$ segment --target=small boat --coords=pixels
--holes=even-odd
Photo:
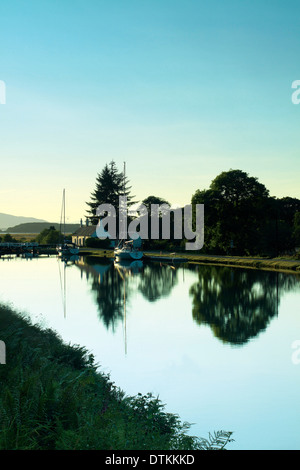
[[[115,258],[117,261],[122,260],[141,260],[143,257],[142,245],[142,241],[140,237],[136,239],[132,240],[127,240],[121,239],[116,247],[115,246],[114,253]],[[125,161],[124,164],[124,171],[123,175],[124,187],[124,197],[125,195]]]
[[[130,240],[128,241],[124,241],[115,248],[114,253],[116,260],[141,260],[143,257],[143,252],[141,249],[141,243],[136,240]]]
[[[63,242],[62,244],[57,246],[57,251],[59,255],[59,256],[64,257],[78,255],[79,253],[79,248],[73,243],[67,242]]]
[[[79,248],[73,243],[66,240],[65,231],[65,188],[63,191],[62,211],[63,221],[64,231],[63,242],[56,247],[57,252],[60,257],[65,257],[77,255],[79,254]],[[62,221],[61,219],[61,223],[62,225]]]

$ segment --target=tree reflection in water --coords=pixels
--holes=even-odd
[[[198,325],[206,324],[210,326],[215,336],[223,342],[233,345],[243,345],[266,329],[271,320],[278,314],[278,308],[282,294],[300,286],[298,276],[282,273],[247,269],[205,265],[185,268],[197,272],[197,281],[190,288],[189,292],[192,299],[192,317]],[[113,262],[108,260],[99,262],[99,258],[88,257],[76,265],[87,275],[98,309],[99,317],[106,327],[114,332],[118,323],[124,321],[124,305],[130,308],[130,300],[134,292],[138,291],[150,302],[169,296],[174,288],[178,283],[178,272],[183,268],[157,263],[143,264],[135,270],[130,264],[116,268]]]
[[[189,289],[192,297],[192,314],[195,321],[199,324],[209,324],[215,336],[224,342],[234,345],[240,345],[244,344],[264,330],[272,318],[277,315],[280,298],[283,293],[299,286],[299,279],[295,276],[282,273],[225,267],[207,266],[198,266],[198,281]]]
[[[111,328],[114,333],[118,323],[124,320],[124,303],[126,300],[127,308],[130,303],[130,298],[135,290],[138,290],[148,301],[153,302],[163,297],[170,295],[172,289],[177,283],[177,272],[171,266],[158,264],[153,264],[144,266],[142,262],[139,266],[136,262],[130,263],[123,263],[115,266],[113,262],[108,260],[99,262],[99,258],[87,257],[76,265],[82,270],[80,271],[85,272],[93,293],[98,309],[98,313],[99,317],[103,322],[107,329]],[[138,274],[138,281],[132,282],[135,274]]]
[[[140,279],[138,289],[142,294],[148,301],[153,302],[163,297],[167,297],[171,292],[173,288],[177,283],[177,271],[170,265],[166,265],[158,263],[154,263],[149,265],[145,266],[144,272]]]
[[[85,274],[94,296],[95,302],[98,308],[98,313],[99,317],[108,330],[110,327],[114,332],[118,322],[123,319],[124,301],[124,283],[117,271],[114,268],[112,261],[108,259],[101,259],[94,257],[84,257],[77,264],[81,271],[82,275]]]

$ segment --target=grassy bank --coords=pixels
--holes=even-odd
[[[263,259],[258,257],[256,258],[251,257],[215,256],[211,255],[207,256],[195,255],[187,255],[186,257],[190,263],[220,265],[224,266],[241,267],[254,269],[278,271],[290,273],[296,273],[300,274],[300,260],[290,258],[290,259],[281,258]]]
[[[64,344],[60,338],[51,330],[43,330],[31,324],[23,316],[0,304],[0,338],[6,344],[6,364],[0,364],[0,449],[19,450],[23,449],[42,450],[47,449],[78,450],[94,449],[111,450],[162,450],[185,449],[183,450],[218,448],[224,447],[230,439],[230,433],[219,432],[209,440],[192,437],[187,434],[188,426],[182,423],[177,415],[166,413],[160,400],[150,394],[131,397],[127,396],[110,380],[109,376],[101,373],[94,363],[93,358],[84,348]]]
[[[210,255],[195,254],[191,252],[180,252],[176,254],[176,258],[182,258],[193,264],[207,264],[227,266],[238,267],[243,267],[255,269],[272,270],[293,273],[300,273],[300,259],[296,257],[286,257],[270,258],[250,257]],[[80,254],[85,255],[113,258],[113,251],[111,250],[80,248]],[[150,257],[163,257],[161,256],[170,257],[170,252],[145,252],[145,260]]]

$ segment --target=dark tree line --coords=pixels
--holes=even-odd
[[[296,247],[300,247],[300,199],[289,197],[278,198],[270,196],[268,189],[255,178],[240,170],[230,170],[221,173],[212,181],[208,189],[199,189],[192,195],[191,202],[194,208],[198,204],[204,204],[204,246],[200,252],[205,253],[243,255],[251,255],[274,256],[284,253],[293,253]],[[99,205],[107,203],[112,204],[116,210],[118,226],[119,196],[126,195],[128,208],[134,203],[129,182],[125,175],[125,171],[119,172],[114,161],[108,165],[106,164],[101,173],[97,175],[95,189],[92,193],[87,216],[93,224],[97,224],[96,210]],[[179,240],[174,238],[174,213],[170,212],[170,239],[164,240],[162,236],[161,219],[158,240],[151,240],[151,223],[150,210],[151,204],[171,204],[163,198],[151,195],[141,201],[148,211],[148,240],[144,241],[146,249],[179,250],[184,248],[186,240]]]
[[[275,256],[282,253],[292,253],[296,246],[300,246],[300,199],[288,197],[281,198],[271,197],[266,187],[255,178],[240,170],[231,170],[222,173],[215,178],[207,190],[197,190],[192,198],[192,205],[204,203],[205,217],[205,239],[203,251],[208,253],[221,254],[250,255],[260,255]]]

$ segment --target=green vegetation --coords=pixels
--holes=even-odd
[[[172,211],[170,213],[170,239],[164,239],[163,236],[162,219],[162,215],[168,212],[168,208],[165,207],[171,207],[171,204],[163,198],[151,195],[146,198],[141,203],[146,207],[148,215],[148,239],[143,241],[143,246],[144,250],[165,251],[185,251],[185,240],[179,240],[174,238],[174,215]],[[158,221],[158,230],[159,234],[158,239],[151,239],[151,227],[152,223],[151,214],[151,205],[153,204],[160,206],[160,209]]]
[[[90,248],[94,248],[109,249],[111,245],[111,243],[109,239],[102,239],[104,240],[97,238],[87,238],[85,242],[85,246]]]
[[[163,404],[150,394],[131,397],[127,396],[113,384],[108,376],[101,373],[94,363],[94,358],[83,347],[67,345],[51,330],[45,330],[33,325],[24,317],[5,306],[0,305],[0,323],[1,339],[6,345],[6,365],[0,365],[0,450],[7,450],[91,450],[96,449],[113,450],[162,450],[223,449],[231,439],[231,433],[221,431],[209,436],[208,440],[189,436],[187,432],[189,425],[181,422],[177,415],[165,412]]]
[[[31,242],[35,241],[41,244],[52,244],[54,245],[62,241],[63,237],[67,240],[71,240],[71,235],[67,235],[64,237],[59,230],[53,225],[49,225],[45,228],[37,235],[32,233],[30,234],[21,233],[12,235],[8,233],[4,234],[0,236],[0,242],[8,242],[15,243],[26,242],[30,241]],[[57,228],[59,226],[56,224]]]
[[[0,236],[0,242],[9,243],[14,243],[18,241],[13,237],[12,236],[12,235],[8,233],[2,236]]]
[[[104,204],[110,204],[115,208],[117,221],[117,227],[118,225],[118,213],[120,208],[119,205],[119,196],[125,195],[127,198],[127,205],[128,207],[134,203],[130,194],[131,187],[128,186],[128,180],[123,172],[119,172],[114,161],[111,161],[109,165],[106,164],[102,171],[97,176],[95,189],[91,194],[91,201],[86,203],[89,206],[87,219],[90,219],[93,224],[97,224],[98,220],[96,216],[96,210],[99,205]]]
[[[57,230],[56,230],[54,226],[50,226],[50,227],[45,229],[36,237],[36,241],[40,244],[56,244],[60,242],[62,237],[61,232]]]
[[[222,254],[238,256],[255,256],[274,257],[281,254],[290,255],[295,254],[296,248],[300,248],[300,199],[288,197],[278,198],[270,196],[268,189],[255,178],[240,170],[230,170],[221,173],[212,181],[208,189],[199,189],[192,195],[191,202],[195,210],[196,204],[204,204],[204,245],[200,253],[207,254]],[[96,210],[99,204],[110,203],[115,208],[118,219],[119,201],[119,196],[123,194],[124,175],[117,171],[115,164],[111,161],[110,166],[106,165],[96,179],[96,190],[92,193],[91,202],[87,203],[90,207],[89,216],[93,223],[97,223]],[[148,212],[148,239],[144,240],[144,250],[150,250],[185,251],[186,239],[174,239],[174,212],[170,212],[170,235],[167,240],[162,238],[162,226],[160,217],[159,235],[157,240],[151,239],[151,221],[150,214],[151,204],[165,205],[172,206],[169,202],[160,197],[152,195],[142,201]],[[129,207],[132,203],[127,180],[125,184]],[[184,235],[184,224],[181,231]]]
[[[300,211],[299,211],[295,213],[293,221],[293,228],[294,226],[293,234],[293,238],[295,243],[297,247],[300,247]]]
[[[14,237],[15,242],[20,243],[30,242],[34,242],[36,238],[36,234],[32,233],[21,233],[19,234],[14,234],[13,239]]]
[[[299,241],[299,223],[300,199],[286,197],[279,199],[270,196],[269,192],[263,184],[259,183],[257,179],[240,170],[230,170],[219,175],[213,180],[208,190],[197,190],[192,198],[192,204],[204,204],[205,218],[205,240],[202,252],[207,253],[237,255],[241,256],[258,255],[275,257],[280,253],[292,254]]]

